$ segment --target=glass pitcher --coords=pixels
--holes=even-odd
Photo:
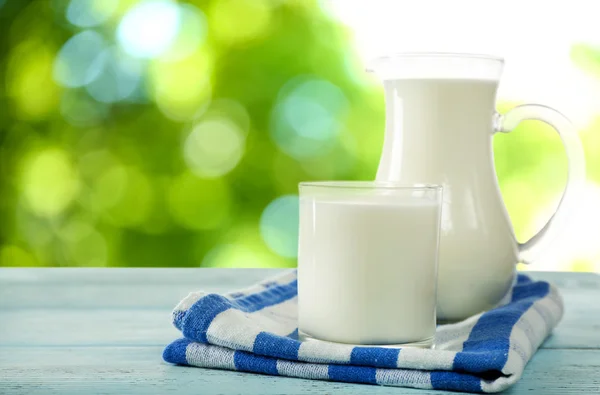
[[[386,126],[383,150],[376,177],[377,181],[391,181],[409,184],[427,183],[443,185],[444,190],[440,244],[437,309],[438,319],[452,321],[462,319],[495,306],[507,296],[516,276],[516,263],[528,262],[554,237],[568,215],[569,209],[577,198],[585,177],[583,150],[576,132],[567,118],[555,110],[545,106],[534,104],[519,105],[502,116],[496,112],[495,97],[503,66],[503,59],[483,55],[430,53],[408,53],[375,59],[369,70],[375,72],[383,81],[386,105]],[[549,124],[558,132],[564,144],[569,162],[568,181],[557,211],[539,233],[524,243],[517,242],[498,187],[493,160],[492,140],[495,134],[509,132],[520,122],[529,119],[540,120]]]

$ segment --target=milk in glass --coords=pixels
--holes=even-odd
[[[430,342],[435,332],[436,279],[440,205],[439,199],[399,196],[391,192],[389,196],[366,196],[362,194],[355,196],[304,196],[301,192],[298,277],[299,311],[299,330],[306,336],[329,341],[353,344],[402,344],[425,340]]]

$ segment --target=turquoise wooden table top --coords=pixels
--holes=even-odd
[[[180,334],[170,323],[170,312],[177,302],[193,290],[224,291],[247,286],[267,276],[275,274],[273,270],[247,269],[0,269],[0,394],[101,394],[148,393],[162,394],[172,391],[181,394],[365,394],[441,394],[445,392],[317,381],[175,366],[163,362],[161,356],[163,347]],[[600,393],[600,276],[593,274],[567,273],[532,273],[533,277],[551,281],[559,286],[565,301],[566,312],[562,322],[527,366],[522,380],[505,394],[538,394]]]

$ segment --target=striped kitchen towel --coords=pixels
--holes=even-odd
[[[185,336],[167,346],[163,354],[164,361],[177,364],[312,379],[421,388],[481,392],[499,392],[514,384],[522,375],[525,365],[562,317],[563,309],[562,300],[555,287],[546,282],[532,280],[523,274],[519,276],[504,305],[457,323],[437,326],[434,349],[372,347],[335,344],[313,340],[301,342],[297,336],[297,272],[293,270],[241,291],[224,294],[196,292],[189,295],[178,304],[173,313],[173,323]]]

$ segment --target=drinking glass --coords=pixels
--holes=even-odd
[[[301,338],[358,345],[388,345],[430,347],[433,341],[436,324],[436,298],[438,251],[442,196],[442,187],[437,185],[420,185],[408,186],[394,183],[333,181],[329,182],[306,182],[300,184],[300,213],[298,277],[299,331]]]

